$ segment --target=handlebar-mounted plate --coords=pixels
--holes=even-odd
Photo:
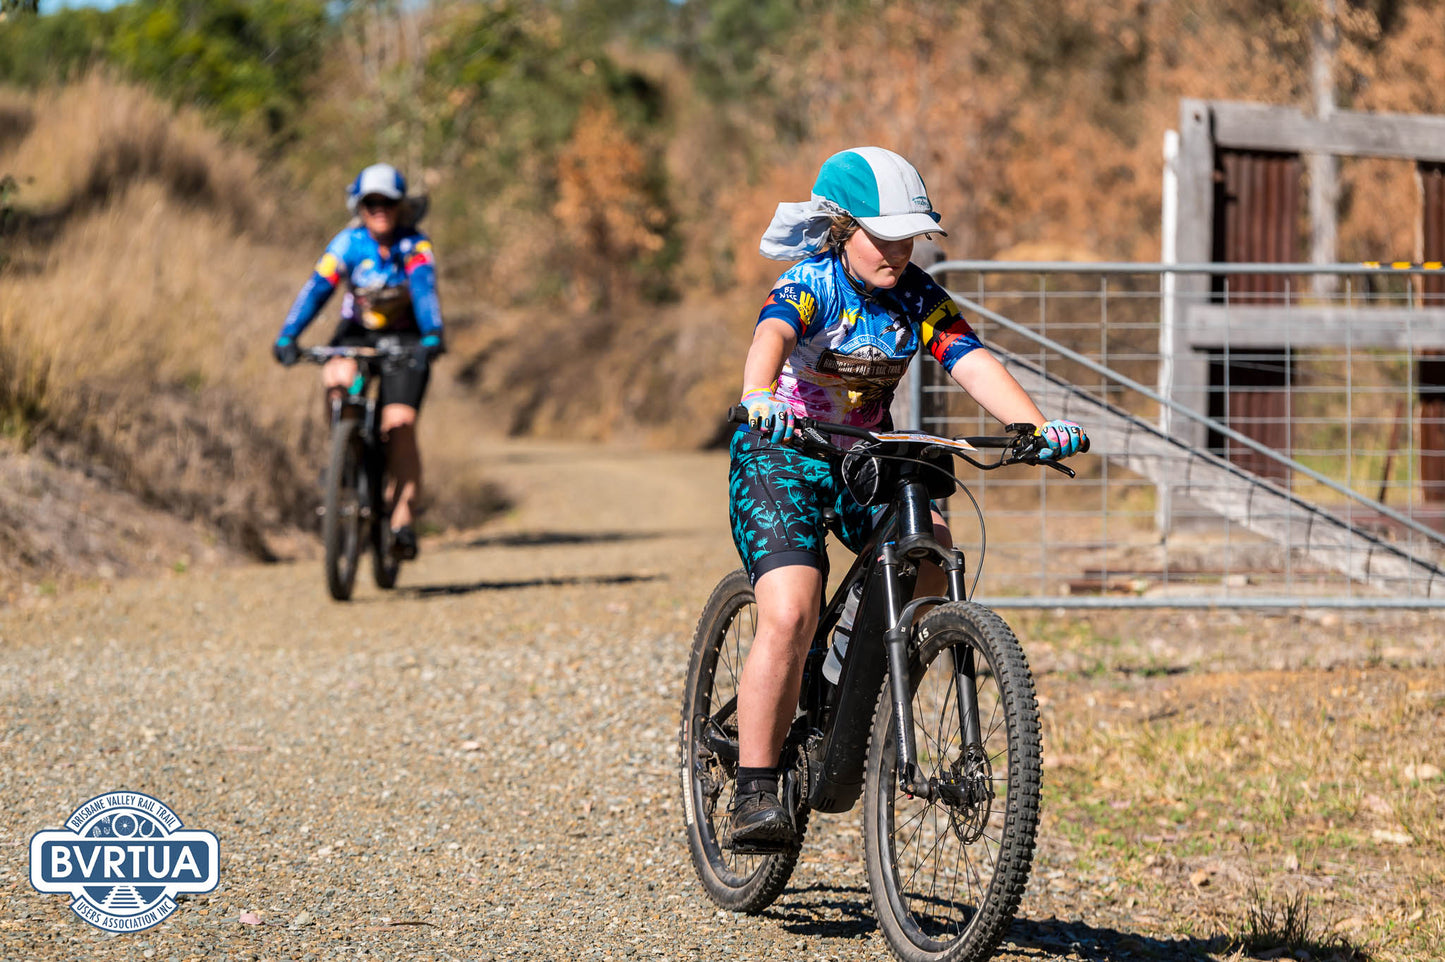
[[[876,440],[891,442],[909,442],[916,443],[921,442],[955,450],[972,452],[979,450],[963,438],[947,438],[915,432],[889,432],[875,434]]]

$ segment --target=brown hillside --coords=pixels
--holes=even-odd
[[[422,422],[434,524],[460,524],[484,516],[496,497],[484,482],[486,437],[502,433],[579,437],[646,446],[696,446],[717,439],[720,413],[733,399],[757,306],[783,265],[760,258],[755,247],[776,202],[806,198],[819,161],[844,146],[878,142],[915,160],[950,233],[943,247],[950,256],[1147,260],[1157,257],[1161,142],[1184,96],[1307,105],[1311,5],[1153,3],[935,4],[907,1],[801,13],[793,36],[757,53],[761,85],[731,97],[703,94],[680,50],[613,44],[608,55],[656,88],[658,115],[639,127],[603,97],[583,104],[559,149],[526,151],[512,170],[494,162],[485,124],[475,140],[410,138],[444,104],[464,110],[476,91],[429,79],[404,97],[386,84],[429,61],[476,13],[466,5],[440,3],[395,13],[397,37],[415,27],[416,44],[384,42],[380,71],[350,35],[319,69],[298,139],[268,165],[140,90],[97,76],[62,90],[0,95],[0,204],[0,415],[19,446],[102,475],[113,488],[201,527],[221,543],[265,558],[281,533],[314,523],[319,427],[314,372],[279,370],[265,349],[317,253],[345,216],[339,197],[356,158],[404,141],[408,171],[434,195],[428,229],[436,239],[450,345]],[[1443,112],[1445,7],[1421,3],[1350,7],[1340,15],[1335,85],[1342,108]],[[1409,164],[1361,160],[1343,164],[1341,258],[1416,259],[1418,193]],[[323,340],[332,322],[322,318],[305,338]]]
[[[192,115],[176,116],[141,91],[94,76],[82,84],[27,100],[10,94],[0,106],[0,169],[14,176],[19,201],[6,229],[0,273],[0,395],[9,432],[49,463],[73,469],[174,518],[199,525],[212,543],[263,558],[272,556],[274,536],[294,526],[314,527],[322,427],[315,371],[277,368],[267,350],[282,315],[326,237],[305,213],[304,199],[281,195],[250,157],[225,145]],[[9,580],[104,565],[122,570],[137,559],[120,550],[97,562],[61,522],[36,517],[33,528],[55,535],[14,554]],[[465,512],[492,503],[474,472],[442,471],[456,494],[443,520],[468,520]],[[66,511],[41,499],[32,512]],[[468,476],[479,495],[460,492]]]

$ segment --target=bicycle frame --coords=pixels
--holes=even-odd
[[[399,363],[412,357],[412,352],[393,341],[373,347],[318,347],[306,349],[302,354],[304,359],[320,364],[339,358],[351,359],[357,363],[357,372],[351,384],[331,398],[331,422],[333,426],[345,413],[347,408],[356,408],[361,419],[360,434],[368,449],[377,443],[377,397],[372,385],[389,364]]]
[[[374,373],[363,367],[358,370],[357,377],[344,393],[339,393],[331,398],[331,422],[333,426],[345,416],[348,408],[355,408],[360,422],[360,434],[364,444],[370,447],[376,434],[376,412],[377,400],[374,391],[367,391],[374,380]]]
[[[385,467],[386,449],[379,432],[377,392],[373,386],[388,364],[400,363],[412,357],[412,352],[396,343],[379,344],[375,347],[314,347],[301,352],[305,359],[321,365],[334,358],[353,359],[357,364],[357,372],[351,384],[331,398],[331,423],[333,427],[353,409],[359,421],[358,435],[364,452],[363,469],[366,483],[379,491]],[[372,519],[372,506],[365,502],[361,508],[363,521],[369,523]]]
[[[922,780],[918,767],[910,688],[910,642],[915,614],[920,606],[967,600],[962,551],[942,546],[933,535],[931,504],[923,478],[924,463],[904,457],[888,508],[823,610],[806,660],[800,705],[803,709],[784,741],[782,770],[785,794],[793,799],[802,791],[811,810],[833,813],[849,811],[862,794],[868,741],[881,684],[886,675],[895,723],[898,785],[909,796],[967,802],[969,789],[950,780]],[[1071,477],[1074,471],[1056,462],[1036,458],[1043,441],[1036,439],[1033,425],[1010,424],[1008,437],[945,439],[916,436],[920,443],[936,442],[980,469],[989,470],[1012,463],[1043,464]],[[832,630],[853,584],[861,579],[863,587],[849,648],[842,660],[838,683],[830,688],[820,677]],[[972,651],[966,651],[954,666],[963,745],[978,746],[981,736]],[[800,436],[811,434],[827,449],[819,431],[887,441],[914,440],[912,435],[878,434],[850,426],[823,423],[804,418],[798,420]],[[912,598],[920,563],[936,563],[947,575],[948,595]],[[712,751],[737,760],[737,744],[718,735],[704,736]],[[1004,450],[997,462],[975,460],[976,446]],[[801,757],[807,785],[796,785],[799,766],[789,760]],[[738,406],[728,416],[735,422],[747,421],[746,411]]]
[[[819,812],[843,812],[851,809],[862,792],[865,755],[880,683],[887,674],[898,737],[898,765],[900,788],[912,795],[932,797],[933,787],[919,781],[909,687],[909,639],[914,615],[920,606],[965,599],[963,553],[944,547],[933,537],[930,502],[914,470],[904,469],[892,503],[823,611],[811,652],[826,652],[828,638],[852,584],[863,578],[863,588],[853,633],[857,643],[850,645],[843,659],[839,679],[821,713],[805,712],[823,736],[810,746],[808,805]],[[919,563],[937,563],[948,575],[948,596],[912,597]],[[972,684],[960,688],[962,714],[974,720],[968,734],[977,742],[977,712]],[[814,672],[807,673],[804,687],[823,688]]]

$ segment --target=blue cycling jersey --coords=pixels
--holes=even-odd
[[[760,313],[759,322],[775,318],[790,325],[798,339],[773,390],[799,414],[822,420],[873,428],[884,422],[896,387],[920,343],[948,370],[964,355],[983,346],[949,295],[924,271],[911,262],[893,288],[866,292],[848,274],[838,254],[827,251],[797,263],[780,277]]]
[[[358,325],[366,331],[432,334],[441,334],[443,321],[436,291],[433,247],[425,235],[413,230],[401,232],[383,257],[382,248],[363,226],[344,229],[329,243],[312,274],[296,298],[284,322],[280,336],[294,338],[310,324],[344,278],[348,288],[341,310],[343,327]]]

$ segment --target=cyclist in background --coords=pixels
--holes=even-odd
[[[432,242],[415,227],[425,209],[421,198],[407,198],[405,179],[396,168],[380,162],[363,169],[347,189],[347,208],[357,219],[333,238],[293,303],[272,349],[277,361],[289,367],[299,359],[297,340],[344,279],[348,288],[341,308],[341,321],[330,343],[334,346],[375,346],[379,338],[387,335],[415,348],[415,364],[382,374],[379,397],[381,435],[387,446],[389,470],[395,484],[390,522],[395,554],[406,561],[417,556],[417,539],[413,528],[414,508],[421,489],[421,464],[415,422],[429,381],[430,362],[444,352],[443,323],[436,287]],[[356,360],[333,358],[323,366],[322,377],[329,399],[347,391],[359,372]]]
[[[785,446],[796,415],[872,428],[890,429],[889,407],[896,386],[921,344],[986,411],[1004,423],[1026,422],[1038,425],[1053,457],[1065,458],[1081,448],[1085,431],[1072,421],[1048,421],[1016,380],[982,344],[947,293],[910,259],[918,235],[943,234],[919,173],[902,156],[877,146],[839,151],[822,164],[809,202],[780,204],[759,248],[766,258],[800,261],[780,277],[762,308],[744,367],[742,401],[750,419],[731,439],[729,512],[735,542],[755,589],[759,623],[738,687],[740,762],[731,828],[732,841],[757,849],[786,846],[794,836],[791,816],[778,797],[780,751],[797,704],[804,662],[819,618],[825,575],[823,510],[837,512],[842,542],[855,552],[868,535],[873,513],[850,497],[825,463]],[[945,589],[942,571],[926,565],[918,581],[919,594],[939,594]],[[935,536],[945,547],[952,543],[940,514],[934,513]]]

